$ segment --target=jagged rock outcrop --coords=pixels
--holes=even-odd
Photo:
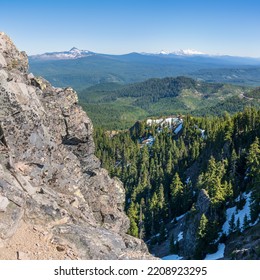
[[[241,233],[234,233],[228,236],[226,242],[226,246],[225,250],[224,259],[229,260],[236,260],[234,259],[243,260],[259,260],[260,258],[260,241],[259,237],[260,227],[260,223],[257,223],[256,225],[252,227],[247,229]]]
[[[206,214],[209,209],[211,202],[209,196],[206,191],[203,189],[199,191],[198,197],[195,206],[195,208],[190,211],[189,212],[185,217],[183,222],[184,228],[183,226],[184,237],[185,243],[184,241],[181,247],[181,254],[186,257],[189,257],[194,255],[196,249],[196,245],[197,231],[200,221],[201,218],[203,214]]]
[[[61,246],[70,246],[80,259],[143,259],[152,258],[143,242],[126,234],[129,225],[129,221],[124,212],[124,190],[121,181],[109,177],[106,170],[100,168],[99,160],[94,155],[93,129],[91,121],[78,104],[77,93],[71,88],[55,88],[42,78],[35,78],[32,74],[28,74],[28,62],[26,54],[18,51],[11,41],[4,33],[0,33],[0,243],[3,251],[5,244],[19,229],[21,222],[43,228],[49,237]]]
[[[197,232],[202,215],[208,213],[211,203],[208,193],[203,189],[201,189],[198,194],[197,200],[193,207],[189,211],[182,215],[175,221],[170,222],[166,227],[168,232],[168,238],[161,244],[153,246],[152,250],[157,257],[163,257],[173,253],[170,251],[172,239],[173,236],[174,238],[175,245],[178,240],[178,253],[181,257],[185,259],[189,259],[193,257],[196,249],[197,239]]]

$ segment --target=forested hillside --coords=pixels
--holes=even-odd
[[[232,113],[241,111],[247,106],[259,106],[260,100],[256,90],[249,87],[245,87],[219,83],[207,83],[189,78],[185,77],[169,77],[161,79],[150,79],[144,82],[131,84],[123,86],[114,83],[102,84],[83,90],[79,92],[79,98],[81,103],[92,119],[95,126],[101,126],[107,129],[125,129],[132,125],[137,119],[141,120],[150,116],[155,116],[168,115],[182,113],[192,113],[192,115],[203,115],[208,114],[221,115],[226,111]]]
[[[125,209],[130,219],[131,226],[129,231],[130,235],[142,237],[152,248],[168,240],[168,254],[173,252],[185,255],[189,258],[204,258],[207,253],[215,250],[220,242],[225,243],[228,236],[243,235],[243,231],[259,220],[260,206],[260,182],[260,111],[253,108],[248,108],[243,111],[232,116],[227,113],[219,117],[196,117],[191,115],[179,116],[179,125],[160,121],[138,122],[129,132],[122,132],[112,136],[100,129],[96,129],[95,138],[97,150],[96,154],[101,160],[102,166],[109,170],[111,175],[119,177],[124,184],[126,192],[126,202]],[[190,256],[184,249],[179,235],[177,242],[171,230],[171,226],[179,220],[185,214],[189,223],[194,223],[196,232],[195,237],[196,248],[190,251]],[[250,212],[243,216],[243,221],[233,219],[232,225],[226,233],[222,227],[226,221],[226,209],[236,206],[238,210],[243,208],[247,202],[246,197],[250,197]],[[202,189],[209,201],[209,208],[200,217],[195,226],[195,221],[199,211],[196,201],[201,194]],[[188,235],[184,232],[184,242]],[[258,253],[260,258],[260,251],[258,246]]]

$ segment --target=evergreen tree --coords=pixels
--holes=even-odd
[[[235,230],[235,214],[233,213],[229,222],[229,233],[233,233]]]
[[[247,229],[248,229],[250,222],[249,222],[247,214],[244,216],[243,223],[243,231]]]
[[[170,186],[171,196],[171,209],[174,216],[177,216],[181,214],[183,209],[182,210],[183,204],[183,184],[178,174],[179,173],[175,173],[172,182]]]
[[[133,202],[132,201],[128,210],[128,213],[127,213],[130,220],[130,227],[128,233],[133,236],[136,237],[138,237],[138,228],[137,224],[138,216],[137,210]]]
[[[202,214],[197,231],[196,237],[196,248],[194,258],[197,259],[203,259],[204,256],[206,251],[206,247],[207,245],[205,237],[206,237],[207,231],[208,220],[204,213]]]
[[[167,237],[167,233],[166,228],[164,223],[162,221],[160,228],[159,235],[159,239],[158,240],[160,245],[163,241],[165,241]]]
[[[260,185],[256,185],[252,190],[252,192],[250,202],[250,210],[251,222],[254,223],[258,218],[260,214]]]
[[[236,222],[235,231],[240,233],[241,232],[240,225],[240,219],[238,218]]]
[[[250,222],[254,223],[258,219],[260,211],[260,169],[259,165],[260,159],[260,110],[249,108],[242,112],[238,113],[233,116],[226,114],[221,117],[200,117],[188,116],[184,117],[184,128],[180,134],[173,136],[172,129],[165,126],[158,134],[156,124],[148,128],[145,121],[138,123],[133,130],[119,132],[113,136],[101,129],[95,129],[96,154],[101,161],[102,166],[108,169],[110,175],[119,177],[124,185],[126,196],[126,202],[125,209],[130,219],[130,234],[147,239],[160,231],[161,221],[165,224],[174,218],[188,211],[196,201],[198,189],[205,189],[210,196],[211,204],[210,210],[207,216],[208,220],[206,234],[201,240],[205,243],[200,245],[204,248],[200,252],[204,254],[205,250],[209,249],[208,243],[215,240],[214,236],[223,224],[226,204],[232,205],[235,198],[246,191],[251,192],[250,209]],[[150,136],[155,136],[155,142],[150,146],[140,144],[140,138]],[[191,175],[193,185],[183,184],[180,178],[186,178]],[[235,231],[236,221],[231,220],[231,231]],[[200,129],[205,130],[203,138]],[[243,221],[243,228],[249,221]]]
[[[252,177],[253,181],[259,183],[258,181],[260,178],[260,149],[259,140],[257,136],[255,140],[253,143],[250,147],[249,152],[247,158],[247,165],[250,170],[248,174]]]
[[[175,235],[171,234],[170,243],[170,251],[169,249],[170,254],[175,254],[176,252],[176,248],[174,238],[174,236]]]
[[[206,216],[204,215],[206,214],[202,214],[199,225],[197,232],[197,237],[198,239],[202,239],[206,236],[207,230],[206,230],[207,228],[208,220]]]

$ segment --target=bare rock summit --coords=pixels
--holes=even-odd
[[[7,35],[1,32],[0,37],[0,235],[1,251],[8,250],[8,245],[13,237],[18,235],[22,223],[35,228],[43,228],[43,232],[55,243],[56,248],[73,248],[74,255],[81,259],[147,259],[152,258],[143,242],[126,234],[129,227],[129,221],[124,212],[125,193],[122,184],[119,180],[110,178],[106,170],[100,168],[100,163],[94,154],[95,148],[92,135],[93,131],[92,122],[78,104],[78,98],[76,92],[71,88],[56,88],[42,78],[37,78],[28,73],[28,62],[27,55],[23,52],[19,52]],[[37,255],[37,259],[41,258],[37,252],[27,253],[26,257]],[[24,252],[19,248],[19,242],[15,252]],[[38,238],[35,248],[41,247]],[[23,246],[29,241],[25,237]],[[49,256],[43,254],[42,259]]]

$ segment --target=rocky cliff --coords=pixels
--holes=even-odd
[[[75,259],[143,259],[152,258],[143,242],[126,234],[129,225],[129,221],[124,212],[124,190],[120,181],[109,177],[106,170],[100,168],[99,160],[94,156],[93,128],[91,121],[78,104],[77,93],[71,88],[55,88],[44,79],[35,77],[28,73],[28,62],[26,54],[18,51],[12,42],[4,33],[0,33],[0,245],[1,249],[0,258],[17,258],[42,259],[46,258]]]

